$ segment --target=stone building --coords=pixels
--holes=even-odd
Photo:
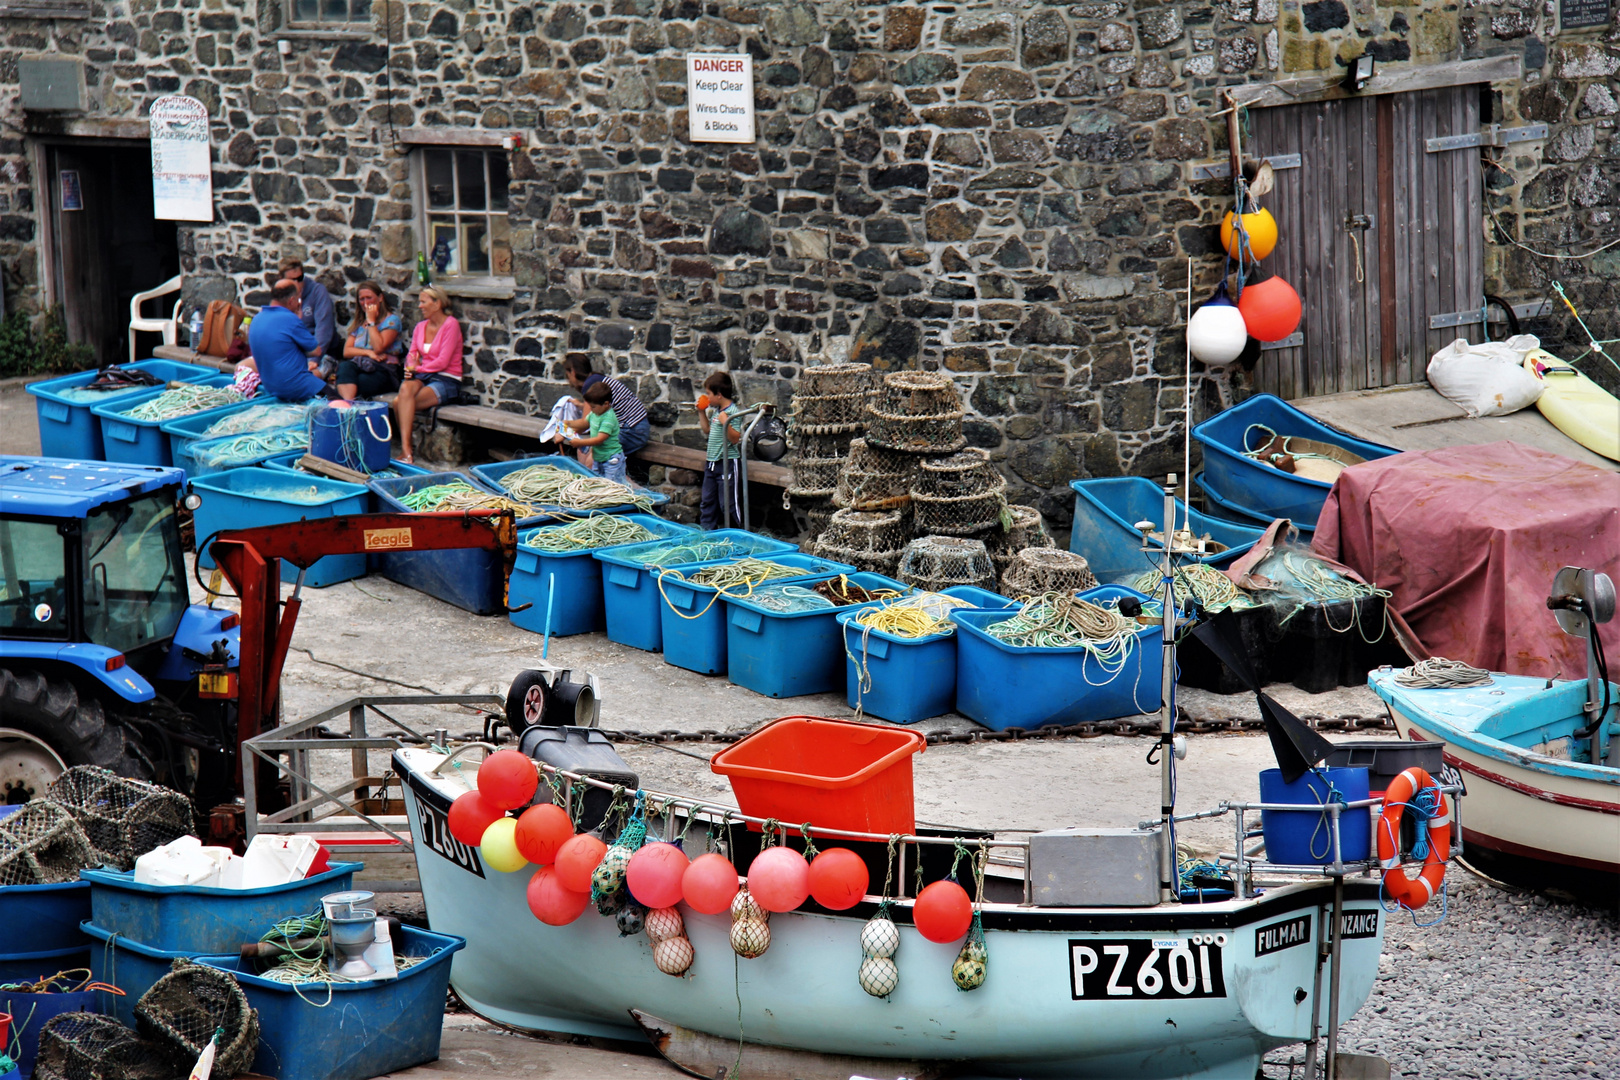
[[[1542,299],[1551,273],[1613,335],[1620,248],[1553,265],[1530,251],[1588,253],[1613,232],[1619,44],[1604,0],[1217,0],[958,0],[948,3],[755,0],[0,0],[0,258],[8,307],[68,306],[71,324],[118,342],[128,294],[183,270],[186,311],[220,295],[259,305],[278,257],[300,255],[339,293],[366,277],[405,295],[420,251],[439,254],[469,330],[467,386],[485,406],[539,413],[557,394],[563,353],[582,349],[638,380],[661,436],[696,445],[690,414],[676,410],[709,368],[730,366],[748,399],[787,400],[799,369],[822,358],[941,369],[957,378],[968,404],[970,441],[994,452],[1018,498],[1066,520],[1069,478],[1166,471],[1179,461],[1185,279],[1192,256],[1203,296],[1221,270],[1214,227],[1229,205],[1227,92],[1275,90],[1241,113],[1236,128],[1252,141],[1261,107],[1355,97],[1337,86],[1354,57],[1373,56],[1378,72],[1364,93],[1465,87],[1481,123],[1519,130],[1519,142],[1462,153],[1489,157],[1460,235],[1482,238],[1483,291],[1519,304]],[[214,220],[173,225],[142,220],[145,115],[156,97],[176,92],[204,102],[212,123]],[[758,139],[745,147],[688,141],[686,53],[747,52],[754,60]],[[62,171],[81,172],[85,197],[113,207],[93,226],[60,205]],[[1359,160],[1365,147],[1329,144],[1328,159]],[[91,279],[100,313],[81,311]]]

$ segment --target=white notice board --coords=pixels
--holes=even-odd
[[[687,54],[689,137],[692,142],[750,143],[755,142],[755,120],[752,57],[746,54]]]
[[[209,119],[206,106],[195,98],[171,94],[157,99],[150,109],[150,141],[153,175],[154,217],[162,220],[213,221],[211,182]]]

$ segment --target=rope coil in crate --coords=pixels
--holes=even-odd
[[[121,415],[133,420],[152,422],[167,420],[226,405],[238,403],[245,399],[234,387],[209,387],[193,384],[180,384],[145,402],[122,411]]]
[[[749,557],[730,563],[706,567],[687,576],[676,570],[668,569],[662,570],[657,577],[658,588],[667,606],[681,618],[693,620],[703,617],[722,597],[751,597],[758,587],[770,581],[804,574],[806,570],[763,559]],[[665,587],[666,579],[713,588],[714,592],[701,611],[688,615],[670,602]]]
[[[657,534],[638,523],[619,515],[597,512],[566,524],[534,530],[521,539],[523,544],[551,554],[560,554],[590,550],[603,547],[657,540]]]
[[[1204,611],[1212,614],[1227,610],[1241,611],[1259,606],[1259,602],[1238,587],[1222,572],[1206,564],[1193,563],[1176,567],[1174,574],[1174,593],[1178,607],[1193,598]],[[1153,596],[1162,584],[1161,570],[1149,570],[1140,575],[1129,584],[1132,589]]]
[[[398,501],[411,511],[428,512],[481,509],[510,510],[519,517],[531,517],[541,512],[539,507],[487,492],[465,481],[452,481],[447,483],[428,486],[397,496]]]
[[[311,435],[302,427],[284,429],[277,431],[259,431],[226,438],[222,441],[211,445],[195,447],[190,453],[199,465],[209,468],[221,468],[260,460],[278,453],[309,448]]]
[[[213,422],[198,437],[200,441],[253,432],[269,431],[291,426],[303,425],[312,408],[304,404],[281,403],[254,407],[234,412]]]
[[[649,511],[654,504],[650,496],[604,477],[584,476],[559,466],[540,464],[516,470],[499,477],[499,485],[515,499],[529,503],[585,511],[632,504]]]

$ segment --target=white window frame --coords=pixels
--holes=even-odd
[[[450,272],[440,275],[433,263],[434,238],[429,225],[432,214],[445,214],[444,210],[430,210],[427,197],[426,154],[434,152],[457,152],[482,153],[485,163],[485,190],[488,203],[490,159],[498,157],[508,165],[508,192],[512,183],[510,165],[504,141],[493,133],[479,133],[495,137],[455,142],[440,138],[413,139],[410,155],[410,175],[418,249],[426,254],[430,270],[436,283],[441,282],[451,288],[488,286],[503,289],[512,287],[516,279],[510,270],[504,274],[494,272],[493,248],[491,252],[491,272],[486,274]],[[503,214],[507,220],[508,247],[512,235],[510,195],[507,210],[464,211],[458,207],[448,212],[458,219],[483,215],[487,220]],[[493,227],[489,227],[486,235],[494,237]],[[403,142],[407,133],[401,132]]]
[[[376,25],[376,15],[374,10],[368,10],[364,16],[356,19],[339,21],[320,18],[313,20],[299,18],[297,14],[298,0],[282,0],[283,29],[300,36],[332,35],[348,38],[371,38]],[[354,0],[347,0],[352,12]]]

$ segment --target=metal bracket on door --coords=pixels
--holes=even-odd
[[[1465,148],[1484,146],[1500,147],[1520,142],[1541,140],[1546,139],[1549,129],[1547,124],[1536,124],[1507,128],[1494,124],[1484,126],[1480,132],[1427,139],[1424,144],[1427,153],[1436,153]]]
[[[1486,322],[1486,309],[1483,301],[1480,307],[1444,314],[1431,316],[1429,320],[1429,329],[1434,330]]]
[[[1230,162],[1219,162],[1194,165],[1191,168],[1191,178],[1195,180],[1220,179],[1229,178],[1231,174]],[[1270,156],[1263,159],[1272,165],[1273,170],[1289,169],[1302,167],[1302,156],[1296,153]]]
[[[1267,351],[1298,347],[1303,345],[1304,338],[1302,332],[1298,331],[1279,341],[1261,343],[1261,351]]]

